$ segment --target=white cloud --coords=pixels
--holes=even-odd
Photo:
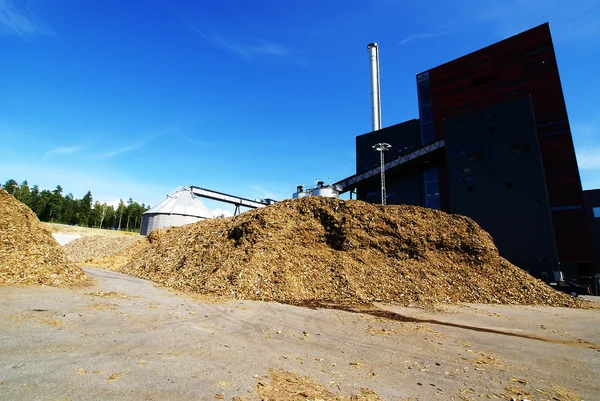
[[[16,2],[12,0],[0,0],[0,35],[12,35],[24,38],[28,38],[37,34],[46,35],[53,35],[56,33],[44,23],[38,20],[32,12],[21,2]]]
[[[437,37],[445,35],[451,32],[449,31],[451,30],[442,30],[442,31],[426,33],[421,33],[411,34],[409,35],[398,43],[398,45],[403,45],[410,42],[421,39],[425,39]]]
[[[210,212],[212,217],[218,217],[222,216],[229,217],[233,216],[233,214],[231,211],[218,208],[217,208],[215,209],[214,209]]]
[[[61,147],[52,149],[45,154],[44,157],[47,157],[53,155],[64,155],[69,154],[82,150],[82,147],[79,147],[76,146],[72,147]]]
[[[141,148],[145,145],[145,142],[140,142],[124,147],[106,152],[98,155],[99,158],[106,158],[114,156],[119,154],[124,153]]]
[[[253,43],[244,43],[213,33],[209,34],[199,29],[193,25],[190,25],[190,28],[204,39],[216,46],[224,49],[246,60],[251,60],[261,56],[270,56],[280,58],[287,58],[293,55],[291,51],[280,44],[268,41],[261,41]]]

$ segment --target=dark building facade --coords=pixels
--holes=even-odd
[[[594,190],[588,190],[584,191],[585,207],[590,229],[591,229],[593,246],[595,254],[595,265],[592,271],[587,272],[586,276],[591,278],[587,280],[582,280],[584,283],[589,284],[592,288],[596,289],[596,294],[600,293],[600,212],[600,189],[596,189]]]
[[[402,199],[410,203],[470,216],[493,235],[502,256],[539,277],[560,269],[571,279],[580,277],[591,268],[594,259],[591,236],[584,205],[584,198],[554,50],[548,23],[532,29],[417,75],[417,88],[419,111],[417,147],[438,140],[445,140],[445,152],[385,173],[388,188],[396,183],[394,176],[401,180],[412,177],[397,189],[406,194],[387,199],[390,204]],[[377,142],[381,131],[390,130],[380,138],[394,146],[393,140],[403,146],[414,145],[414,135],[401,139],[405,124],[415,125],[412,121],[357,137],[357,171],[367,167],[366,158],[379,157],[372,151],[367,157],[367,147]],[[357,198],[373,202],[378,198],[367,194],[377,191],[378,182],[372,181],[357,186]]]

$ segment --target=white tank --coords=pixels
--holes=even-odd
[[[311,195],[314,196],[333,197],[337,198],[339,195],[338,191],[332,186],[330,185],[325,186],[323,181],[319,181],[317,184],[316,188],[315,188],[311,191]]]
[[[297,187],[297,192],[293,194],[293,199],[296,199],[305,197],[310,196],[310,193],[304,191],[304,187],[300,185],[298,186]]]

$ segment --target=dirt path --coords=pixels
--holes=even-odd
[[[259,399],[255,386],[268,380],[269,369],[276,368],[311,377],[335,394],[357,394],[361,388],[370,388],[385,400],[512,399],[526,399],[594,400],[600,392],[597,376],[600,366],[600,310],[469,305],[432,309],[381,307],[385,312],[354,313],[340,310],[310,309],[272,303],[237,301],[218,303],[155,287],[150,282],[112,272],[88,268],[86,272],[97,279],[95,287],[78,289],[0,287],[0,400],[113,399],[156,400],[165,399]],[[299,392],[297,399],[307,399]]]

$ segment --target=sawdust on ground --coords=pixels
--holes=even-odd
[[[273,301],[296,304],[317,303],[359,303],[382,302],[402,304],[424,304],[466,302],[568,306],[583,306],[582,302],[557,291],[500,257],[490,235],[469,218],[414,206],[400,205],[381,206],[361,202],[318,197],[282,201],[232,218],[206,220],[185,226],[153,231],[147,239],[122,250],[113,263],[110,257],[104,258],[103,263],[121,272],[147,279],[166,286],[218,297]]]
[[[88,279],[82,269],[69,261],[63,250],[53,237],[50,231],[42,225],[35,214],[28,207],[0,188],[0,285],[26,285],[35,284],[40,285],[61,286],[86,283]]]
[[[312,378],[299,375],[292,372],[288,372],[278,369],[270,369],[269,375],[261,379],[258,383],[256,387],[257,392],[263,401],[286,401],[309,400],[336,401],[381,401],[381,399],[376,393],[369,389],[362,389],[359,394],[349,396],[337,395],[331,392]]]

